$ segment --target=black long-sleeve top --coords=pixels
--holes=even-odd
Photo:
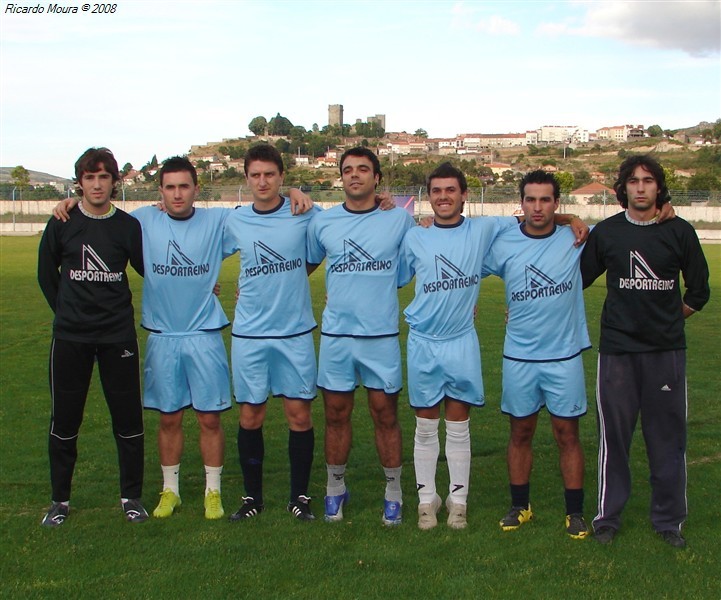
[[[631,222],[623,211],[599,223],[592,229],[582,255],[581,266],[584,288],[592,284],[602,273],[606,272],[607,295],[602,312],[599,351],[608,354],[647,352],[681,349],[686,347],[682,302],[694,310],[701,310],[710,297],[708,266],[695,230],[689,223],[678,217],[661,224],[642,225]],[[685,290],[682,297],[679,274],[683,275]]]
[[[116,343],[136,339],[132,298],[126,271],[128,261],[138,273],[143,275],[142,241],[141,226],[136,219],[118,209],[103,217],[97,218],[85,214],[77,206],[70,212],[70,220],[64,223],[53,218],[48,222],[39,247],[38,282],[54,314],[53,336],[58,339],[94,343]]]

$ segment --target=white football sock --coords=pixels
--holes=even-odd
[[[457,504],[467,505],[467,501],[470,471],[471,453],[469,420],[461,421],[446,421],[446,441],[445,452],[448,465],[450,482],[449,491],[452,501]]]
[[[346,465],[334,465],[326,464],[327,470],[327,490],[326,494],[329,496],[337,496],[346,493],[345,475]]]
[[[169,489],[179,497],[179,474],[180,464],[167,466],[161,465],[163,477],[163,490]]]
[[[393,468],[383,467],[386,480],[385,499],[392,502],[402,502],[401,477],[402,467]]]
[[[420,504],[431,503],[435,497],[436,493],[435,474],[440,448],[438,432],[439,424],[439,419],[429,419],[416,417],[416,427],[414,439],[414,462],[418,494]]]
[[[214,467],[205,465],[206,482],[206,486],[205,495],[211,490],[219,492],[221,491],[221,474],[224,466]]]

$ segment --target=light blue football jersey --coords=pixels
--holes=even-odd
[[[306,242],[308,225],[312,217],[322,211],[317,207],[301,215],[292,215],[288,198],[283,198],[283,202],[273,210],[265,212],[257,211],[253,205],[241,207],[232,211],[225,223],[223,234],[223,251],[225,256],[240,252],[240,270],[238,282],[239,293],[233,324],[233,335],[240,337],[261,338],[276,338],[293,336],[313,330],[316,326],[311,306],[310,289],[306,267]]]
[[[151,331],[166,334],[179,334],[220,329],[230,324],[218,299],[213,293],[213,288],[218,279],[223,257],[222,250],[223,225],[231,209],[209,209],[195,208],[193,215],[186,219],[175,219],[153,207],[141,207],[131,214],[141,222],[143,237],[143,253],[145,270],[142,307],[142,326]]]
[[[473,328],[473,312],[478,296],[484,260],[494,240],[504,230],[517,227],[518,222],[515,217],[481,217],[477,218],[464,218],[457,225],[447,226],[435,224],[428,228],[417,227],[407,233],[402,246],[399,282],[403,286],[415,275],[415,297],[404,312],[409,327],[416,333],[436,339],[447,339],[455,337]]]
[[[327,335],[365,337],[398,335],[398,317],[399,307],[397,294],[399,249],[405,233],[416,225],[414,220],[405,210],[397,209],[383,211],[375,207],[367,211],[355,212],[348,210],[344,203],[317,214],[311,221],[308,230],[308,263],[319,264],[326,258],[326,280],[327,302],[322,319],[322,333]]]
[[[523,361],[552,361],[570,358],[591,347],[587,328],[580,270],[581,247],[574,247],[575,236],[569,227],[556,227],[548,236],[530,237],[524,233],[525,227],[519,226],[500,235],[493,244],[484,268],[505,280],[506,300],[509,311],[504,347],[504,358]]]

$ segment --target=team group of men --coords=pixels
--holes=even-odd
[[[287,510],[299,520],[314,520],[308,490],[315,440],[310,405],[320,387],[325,410],[326,522],[341,521],[350,496],[345,476],[352,440],[351,419],[357,385],[364,385],[385,482],[382,522],[389,527],[402,523],[402,447],[397,405],[402,382],[397,289],[415,279],[415,297],[404,312],[409,328],[407,356],[409,398],[416,415],[414,463],[418,494],[418,528],[432,529],[443,502],[435,487],[441,406],[444,410],[449,487],[445,502],[450,528],[465,529],[471,457],[470,407],[484,405],[480,350],[474,322],[481,278],[494,274],[505,280],[508,315],[504,347],[502,412],[509,416],[510,436],[507,453],[511,507],[499,524],[507,532],[531,520],[530,483],[533,438],[541,408],[549,410],[565,489],[565,528],[570,537],[582,539],[590,533],[583,516],[584,457],[579,438],[579,417],[587,412],[582,352],[590,347],[582,291],[605,271],[608,293],[601,320],[597,398],[600,429],[598,514],[593,522],[594,536],[600,543],[612,542],[630,491],[629,449],[639,411],[651,469],[653,527],[671,546],[684,547],[686,411],[684,319],[702,308],[709,298],[708,269],[694,229],[679,217],[659,224],[656,213],[669,202],[663,170],[651,156],[634,156],[622,163],[615,189],[625,211],[599,224],[590,232],[574,215],[558,215],[560,192],[556,178],[540,170],[527,174],[520,183],[522,217],[467,219],[462,214],[468,191],[464,173],[446,162],[429,175],[427,187],[434,223],[419,228],[407,211],[379,206],[375,190],[383,177],[377,156],[365,147],[347,150],[339,163],[346,201],[323,212],[296,190],[282,197],[283,161],[275,148],[262,144],[249,149],[244,168],[254,203],[235,209],[200,209],[193,205],[199,189],[195,169],[185,157],[168,159],[159,173],[163,211],[147,206],[127,215],[111,204],[119,177],[117,163],[108,149],[89,149],[75,164],[80,204],[58,207],[63,220],[50,220],[40,245],[38,281],[55,315],[50,361],[52,407],[49,443],[53,500],[42,525],[59,526],[67,518],[78,435],[93,364],[96,357],[118,447],[122,506],[129,522],[148,519],[142,504],[143,430],[138,349],[126,269],[128,261],[143,277],[142,326],[150,332],[144,357],[144,407],[160,411],[158,442],[164,485],[154,517],[169,517],[181,504],[179,477],[184,409],[193,407],[200,427],[200,448],[206,471],[205,517],[222,518],[221,483],[225,444],[219,414],[231,407],[229,370],[221,330],[230,324],[213,292],[223,258],[239,252],[241,262],[231,348],[234,396],[240,408],[237,446],[245,493],[231,521],[253,518],[263,511],[264,422],[269,394],[282,398],[289,430],[290,492]],[[322,319],[317,373],[308,275],[325,260],[327,298]],[[678,273],[683,273],[686,289],[682,299]]]

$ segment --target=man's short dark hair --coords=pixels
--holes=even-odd
[[[344,152],[341,158],[339,165],[341,175],[342,175],[344,162],[348,156],[364,157],[369,159],[373,166],[373,171],[374,175],[378,175],[378,181],[382,181],[382,174],[379,160],[376,154],[370,149],[363,147],[354,147]]]
[[[198,185],[197,171],[187,157],[176,156],[167,159],[160,170],[159,175],[160,186],[162,187],[163,183],[163,179],[166,174],[180,172],[190,172],[194,185]]]
[[[113,154],[108,148],[103,147],[97,148],[93,147],[86,150],[75,163],[75,173],[76,195],[83,197],[83,192],[80,183],[84,173],[96,173],[104,168],[111,176],[114,188],[111,193],[111,198],[115,198],[117,194],[117,189],[115,185],[120,179],[118,164]]]
[[[525,186],[528,184],[551,184],[553,187],[553,196],[555,200],[560,200],[560,184],[553,174],[539,169],[528,173],[520,180],[519,188],[521,200],[523,200],[525,196]]]
[[[618,177],[613,186],[618,200],[621,205],[624,209],[628,208],[628,199],[626,189],[627,182],[637,167],[641,167],[652,174],[658,186],[658,195],[656,199],[656,204],[657,208],[670,201],[670,196],[665,179],[665,172],[657,160],[649,155],[631,155],[624,160],[620,166]]]
[[[433,179],[448,178],[454,178],[457,180],[461,193],[465,193],[468,187],[466,178],[463,172],[454,166],[449,162],[444,162],[435,168],[427,177],[427,191],[430,195],[431,187],[431,182]]]
[[[276,148],[266,143],[262,143],[253,146],[246,152],[244,160],[244,172],[247,177],[249,164],[254,161],[270,162],[275,163],[278,168],[280,174],[282,175],[284,171],[283,161],[280,153]]]

